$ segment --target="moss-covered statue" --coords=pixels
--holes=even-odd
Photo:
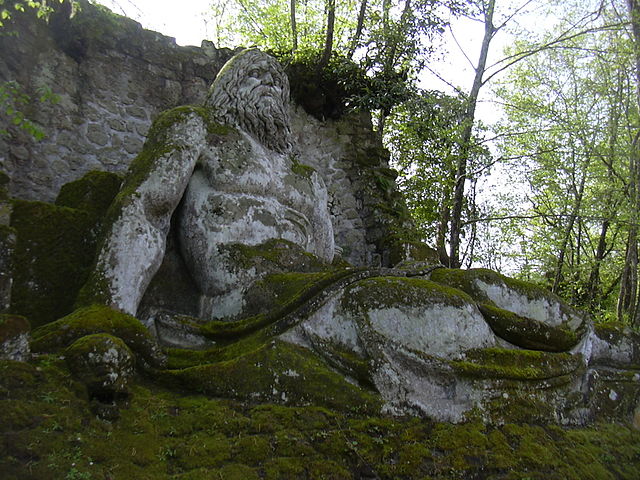
[[[640,394],[640,351],[635,334],[593,326],[588,318],[542,288],[485,270],[451,270],[415,256],[385,269],[367,264],[356,269],[334,258],[334,228],[337,224],[334,202],[329,202],[323,173],[305,165],[306,150],[293,144],[289,121],[288,80],[276,60],[252,48],[236,55],[221,70],[203,107],[179,107],[160,116],[108,212],[94,270],[77,298],[77,312],[34,331],[36,352],[80,341],[73,352],[84,352],[87,342],[79,340],[82,335],[101,334],[120,338],[135,355],[136,365],[152,365],[156,379],[210,395],[291,404],[323,404],[329,407],[427,415],[440,420],[459,421],[475,416],[490,421],[518,420],[583,423],[599,417],[631,419]],[[167,369],[147,330],[132,315],[142,320],[169,353]],[[92,337],[92,345],[114,345],[117,340]],[[383,211],[385,206],[372,203],[366,208]]]
[[[331,221],[328,213],[326,188],[318,174],[310,169],[296,170],[297,154],[292,146],[289,121],[289,82],[281,67],[273,58],[255,49],[248,49],[233,57],[220,72],[212,86],[204,109],[179,109],[157,123],[143,154],[136,161],[131,175],[111,211],[114,216],[110,231],[104,240],[93,276],[83,292],[84,300],[98,300],[124,312],[135,315],[142,297],[163,259],[172,215],[177,208],[177,240],[182,257],[201,294],[198,316],[204,318],[224,318],[237,316],[242,310],[246,288],[257,275],[256,269],[243,267],[233,247],[237,245],[254,246],[275,239],[283,239],[326,261],[332,261],[334,247]]]

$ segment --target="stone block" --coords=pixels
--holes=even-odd
[[[109,141],[109,136],[105,132],[104,126],[97,124],[90,124],[87,129],[87,138],[90,142],[100,146],[105,146]]]

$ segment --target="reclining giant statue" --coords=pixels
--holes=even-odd
[[[240,313],[243,302],[242,292],[256,275],[251,269],[240,270],[232,262],[230,244],[257,245],[272,239],[284,239],[329,262],[333,259],[333,233],[328,211],[326,187],[318,173],[306,170],[301,174],[294,168],[300,154],[292,145],[288,113],[289,87],[287,76],[273,58],[255,49],[248,49],[233,57],[224,67],[214,82],[203,110],[188,112],[159,134],[164,138],[154,140],[162,144],[146,165],[138,165],[144,172],[142,178],[134,177],[119,198],[120,208],[102,247],[90,288],[109,305],[124,312],[135,315],[143,295],[163,258],[172,215],[178,208],[178,239],[182,256],[202,295],[199,316],[206,318],[232,317]]]
[[[595,331],[589,318],[544,289],[485,270],[453,270],[415,257],[385,268],[371,265],[356,269],[334,260],[334,228],[327,188],[322,174],[305,164],[305,151],[295,144],[290,127],[289,80],[276,60],[254,48],[236,54],[219,72],[204,107],[182,107],[163,114],[153,126],[142,154],[136,159],[112,207],[93,273],[78,297],[78,305],[101,304],[144,319],[165,346],[202,349],[196,367],[209,375],[198,384],[193,369],[173,370],[170,375],[195,388],[215,394],[231,393],[242,398],[304,403],[309,397],[285,387],[292,377],[307,382],[304,374],[291,368],[276,372],[274,363],[266,365],[262,356],[246,360],[256,375],[272,375],[268,388],[252,387],[247,379],[225,376],[223,367],[203,368],[206,359],[225,360],[225,369],[240,357],[283,345],[295,345],[340,373],[347,383],[378,392],[384,411],[428,415],[441,420],[460,421],[473,414],[495,421],[516,415],[567,423],[585,423],[607,408],[613,416],[630,416],[638,403],[640,374],[632,375],[638,364],[637,339],[632,335],[613,340]],[[175,255],[197,289],[197,306],[183,311],[162,312],[166,305],[155,309],[148,291],[168,254]]]

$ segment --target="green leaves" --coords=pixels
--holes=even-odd
[[[42,103],[48,102],[54,104],[60,99],[49,87],[42,87],[38,88],[33,97],[25,93],[20,85],[14,81],[0,83],[0,115],[5,117],[8,123],[26,132],[36,140],[39,141],[45,138],[45,134],[41,127],[29,119],[25,113],[25,109],[27,109],[33,99]],[[9,135],[8,130],[0,130],[0,135]]]

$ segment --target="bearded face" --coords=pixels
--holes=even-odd
[[[288,152],[291,148],[291,140],[290,123],[288,111],[289,89],[288,79],[275,59],[257,50],[245,50],[228,61],[219,74],[212,87],[206,105],[225,121],[244,130],[270,149],[282,153]]]

